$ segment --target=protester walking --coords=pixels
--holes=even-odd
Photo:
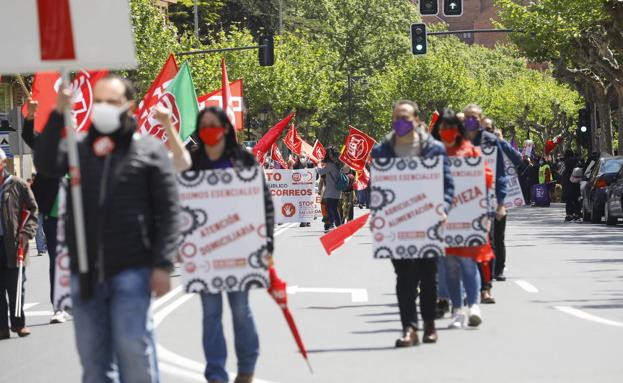
[[[403,332],[402,337],[395,342],[396,347],[409,347],[419,344],[419,339],[417,333],[418,321],[416,303],[419,288],[421,314],[424,322],[423,343],[435,343],[438,337],[435,325],[437,294],[437,258],[428,258],[426,259],[393,259],[392,263],[397,277],[396,290]],[[375,145],[372,151],[372,157],[376,159],[381,158],[423,156],[421,157],[444,156],[444,189],[445,213],[449,211],[454,195],[454,184],[451,176],[448,156],[445,147],[426,132],[426,126],[419,120],[419,109],[416,103],[406,100],[396,102],[393,112],[392,121],[393,131],[379,144]]]
[[[28,255],[28,243],[35,235],[37,227],[37,205],[33,193],[24,180],[10,174],[6,169],[7,156],[4,150],[0,149],[0,210],[1,214],[0,221],[0,340],[10,338],[10,330],[22,338],[31,334],[30,329],[26,327],[24,310],[26,273],[22,267],[21,304],[17,305],[17,296],[19,289],[18,282],[20,270],[18,262],[18,247],[22,246],[24,254]],[[24,212],[28,214],[24,223]]]
[[[354,204],[356,197],[354,190],[355,177],[351,169],[348,165],[344,165],[341,170],[344,175],[348,178],[348,183],[345,190],[341,192],[339,207],[339,213],[342,218],[344,223],[348,222],[353,220],[354,216]]]
[[[568,149],[565,153],[564,158],[564,170],[562,176],[563,195],[566,209],[566,213],[565,222],[582,221],[580,196],[581,195],[580,184],[582,177],[580,166],[580,158],[576,156],[572,149]]]
[[[192,153],[192,170],[196,171],[203,170],[258,166],[255,157],[243,149],[236,141],[235,130],[224,111],[216,107],[208,107],[200,112],[197,118],[198,138],[202,146]],[[259,339],[249,303],[249,291],[244,291],[227,292],[234,326],[235,346],[238,363],[238,375],[234,383],[248,383],[252,382],[259,351]],[[227,352],[222,323],[222,294],[203,292],[201,296],[203,312],[203,346],[206,359],[205,378],[211,383],[226,383],[229,379],[225,368]],[[274,209],[269,189],[264,182],[264,205],[268,243],[268,252],[272,254],[273,250]]]
[[[336,149],[332,147],[327,148],[325,157],[322,161],[322,166],[318,168],[318,173],[320,176],[324,176],[324,189],[323,198],[331,223],[329,227],[324,229],[326,233],[333,227],[339,227],[342,223],[342,218],[340,215],[338,208],[341,195],[341,189],[338,185],[343,182],[342,175],[339,164],[340,162],[338,153]]]
[[[170,288],[170,275],[177,250],[179,201],[173,165],[163,144],[155,138],[135,135],[137,125],[132,113],[135,105],[133,87],[127,80],[111,75],[102,79],[94,86],[91,129],[78,142],[81,182],[84,199],[83,205],[89,275],[86,281],[79,278],[72,200],[67,198],[66,236],[71,262],[71,294],[77,347],[83,369],[82,381],[90,382],[159,382],[159,375],[150,307],[152,292],[157,297],[164,295]],[[45,129],[35,141],[35,163],[40,173],[53,177],[62,177],[69,171],[67,154],[61,142],[65,123],[62,111],[71,105],[71,91],[64,86],[59,92],[56,108],[51,112]]]
[[[470,104],[463,111],[465,118],[464,122],[465,130],[465,137],[475,146],[487,150],[495,148],[497,152],[496,157],[496,170],[494,175],[496,200],[497,206],[494,214],[495,218],[494,225],[499,221],[501,222],[506,216],[506,209],[504,204],[507,193],[507,185],[503,154],[503,149],[500,142],[494,134],[485,130],[482,123],[484,117],[482,110],[478,105]],[[492,287],[491,283],[493,271],[491,262],[484,262],[480,264],[481,283],[481,303],[492,304],[496,302],[491,293]]]
[[[446,257],[442,258],[445,270],[445,283],[452,302],[452,320],[448,328],[478,327],[482,322],[482,314],[479,306],[481,282],[477,262],[487,262],[495,258],[489,243],[481,246],[463,247],[446,247]],[[479,149],[472,145],[470,141],[465,138],[465,128],[462,122],[452,110],[445,110],[440,116],[432,131],[432,135],[437,139],[443,142],[446,147],[449,156],[462,157],[480,157],[481,153]],[[463,288],[466,294],[467,313],[464,309]],[[486,185],[490,188],[491,184]]]

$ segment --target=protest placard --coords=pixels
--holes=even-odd
[[[313,221],[316,213],[316,192],[315,188],[316,178],[316,169],[310,169],[288,170],[286,169],[264,169],[268,187],[270,188],[275,208],[275,219],[277,224],[296,222],[308,223]]]
[[[200,171],[188,171],[178,175],[178,183],[180,192],[182,232],[179,250],[183,262],[182,273],[183,284],[187,292],[195,292],[244,291],[250,288],[267,288],[269,283],[267,264],[268,258],[265,207],[262,172],[258,166],[247,168],[236,168]]]
[[[525,201],[519,180],[517,170],[509,158],[504,154],[504,161],[506,174],[507,186],[507,196],[505,201],[505,205],[507,209],[509,209],[523,206],[525,205]]]
[[[497,156],[497,147],[493,146],[481,146],[480,149],[486,165],[491,169],[493,177],[493,182],[492,187],[488,189],[489,191],[489,212],[494,213],[497,207],[496,188],[496,182]]]
[[[487,243],[487,214],[489,201],[487,195],[484,158],[480,157],[451,157],[450,162],[452,174],[454,180],[455,194],[444,234],[444,240],[447,246],[454,247],[467,247],[480,246]]]
[[[66,198],[67,194],[67,182],[64,178],[59,186],[58,199],[58,215],[56,256],[55,263],[54,287],[53,306],[55,312],[61,310],[70,311],[72,304],[70,290],[70,279],[71,275],[69,250],[66,242],[65,231],[65,225],[67,210]]]
[[[443,255],[444,247],[441,220],[444,210],[443,158],[436,156],[428,158],[379,158],[374,160],[371,169],[371,213],[370,225],[372,233],[374,258],[409,259],[431,258]]]

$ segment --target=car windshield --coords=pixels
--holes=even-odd
[[[618,173],[621,168],[623,164],[623,158],[619,158],[615,159],[611,159],[605,160],[602,164],[600,168],[600,172],[601,174],[610,173]]]

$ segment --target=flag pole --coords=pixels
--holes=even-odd
[[[80,289],[81,297],[85,299],[90,298],[92,294],[89,276],[89,268],[86,250],[86,239],[83,208],[83,203],[79,160],[74,118],[72,114],[71,105],[67,105],[64,110],[64,117],[67,134],[68,150],[68,157],[70,181],[71,197],[73,212],[73,218],[77,249],[78,266],[80,277]],[[63,85],[68,87],[69,83],[69,70],[62,68],[61,73]]]
[[[22,76],[19,74],[17,74],[16,77],[18,83],[27,97],[31,97],[32,96],[30,91],[26,86]]]

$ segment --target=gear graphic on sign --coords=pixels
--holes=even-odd
[[[71,298],[70,293],[67,293],[63,295],[56,301],[55,310],[61,310],[69,312],[71,311]]]
[[[515,167],[514,166],[510,166],[505,168],[507,176],[515,176],[517,175],[517,171]]]
[[[443,255],[443,249],[438,246],[434,244],[428,244],[424,246],[423,246],[418,255],[418,258],[424,259],[428,259],[437,257]]]
[[[414,245],[410,245],[409,247],[408,245],[407,251],[410,257],[412,258],[416,256],[417,254],[417,247]]]
[[[434,168],[438,164],[440,160],[439,156],[434,156],[432,157],[423,157],[421,158],[421,162],[424,167],[428,169],[430,169]]]
[[[223,285],[224,282],[223,282],[222,278],[218,277],[215,277],[211,282],[211,284],[215,289],[220,290],[222,289]]]
[[[462,235],[456,235],[454,239],[454,240],[457,245],[461,245],[463,243],[464,239]]]
[[[418,166],[418,161],[413,159],[409,159],[408,166],[409,170],[416,170]]]
[[[483,236],[476,234],[475,234],[466,238],[465,242],[468,247],[472,247],[481,246],[486,244],[486,240]]]
[[[395,166],[396,168],[397,169],[401,171],[406,169],[407,168],[407,164],[405,160],[401,158],[402,159],[397,160],[397,162]]]
[[[231,291],[237,285],[238,281],[236,277],[232,275],[233,276],[228,276],[225,280],[225,284],[227,288],[228,291]]]
[[[184,290],[188,293],[193,293],[204,292],[209,293],[210,291],[207,284],[204,280],[196,278],[195,279],[191,279],[186,285]]]
[[[207,180],[208,184],[213,186],[217,184],[218,184],[219,180],[218,174],[215,173],[217,172],[212,172],[207,176]]]
[[[386,189],[383,191],[385,196],[385,201],[386,205],[392,204],[395,200],[395,195],[394,191],[389,189]]]
[[[395,250],[396,250],[397,258],[405,258],[406,248],[403,246],[397,246]]]
[[[200,184],[203,180],[206,174],[202,171],[188,170],[190,171],[185,171],[178,175],[177,179],[179,183],[186,187],[194,187]]]
[[[383,246],[378,248],[377,248],[374,253],[374,258],[379,259],[389,259],[393,258],[393,253],[390,248]]]
[[[441,231],[441,223],[437,223],[437,224],[431,227],[427,230],[427,237],[432,240],[443,241],[443,239],[440,233]]]
[[[474,157],[465,157],[464,160],[466,164],[472,167],[475,167],[480,165],[482,161],[482,157],[478,156]]]
[[[264,255],[266,254],[268,248],[266,245],[262,245],[259,249],[251,253],[248,259],[248,263],[252,268],[268,270],[268,265],[266,264]]]
[[[232,179],[233,179],[232,175],[228,172],[224,172],[221,176],[221,181],[223,184],[227,184],[231,183]]]
[[[487,231],[486,226],[487,215],[485,214],[484,214],[479,217],[473,220],[472,224],[472,228],[477,231]]]
[[[490,143],[484,143],[484,141],[482,146],[481,144],[481,150],[484,155],[490,155],[494,153],[497,148],[496,147],[496,146]]]
[[[447,245],[451,246],[455,245],[453,236],[449,235],[447,235],[446,237],[445,235],[444,241]]]
[[[239,179],[244,182],[250,182],[254,180],[255,180],[259,173],[259,169],[256,165],[251,167],[235,167],[234,170],[237,177]]]
[[[461,167],[461,166],[463,162],[461,158],[455,157],[450,159],[450,166],[453,167]]]
[[[249,274],[244,277],[241,281],[239,285],[239,291],[247,291],[252,288],[266,288],[269,286],[269,282],[267,278],[263,275],[259,274]]]
[[[382,172],[390,170],[394,165],[395,161],[395,158],[386,157],[382,157],[380,158],[375,158],[372,163],[372,167],[374,170]]]
[[[370,209],[373,212],[381,210],[386,206],[386,200],[385,202],[386,197],[384,192],[381,188],[376,186],[372,186],[370,197],[371,204]]]
[[[181,226],[180,231],[183,239],[190,235],[198,228],[206,224],[208,219],[207,213],[200,209],[192,209],[187,206],[183,206],[180,212],[180,216]]]

